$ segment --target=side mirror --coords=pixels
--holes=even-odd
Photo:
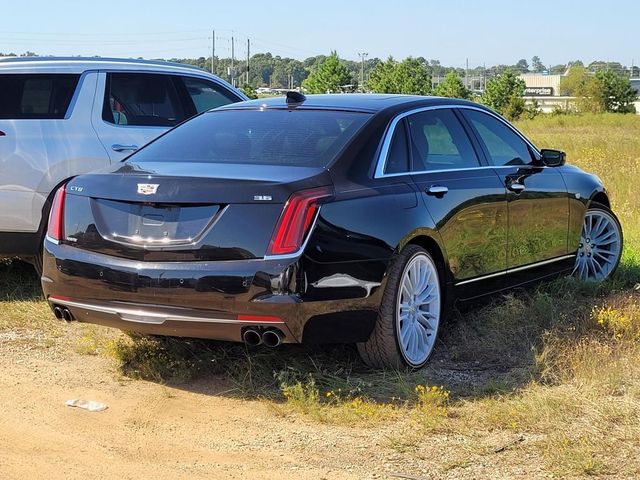
[[[545,165],[551,167],[555,167],[564,165],[566,161],[566,153],[562,151],[558,150],[550,149],[542,149],[540,153],[541,153],[541,162]]]

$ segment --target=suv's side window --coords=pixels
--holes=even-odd
[[[479,166],[479,161],[470,141],[460,122],[452,110],[446,109],[436,109],[409,115],[408,121],[411,143],[413,166],[412,170],[418,172],[425,171],[469,168]]]
[[[406,173],[410,171],[406,128],[404,120],[400,120],[396,125],[387,156],[385,165],[384,174],[389,174]]]
[[[2,74],[0,78],[0,119],[64,119],[81,75],[73,74]]]
[[[202,79],[186,76],[181,77],[181,78],[189,98],[193,104],[196,113],[198,113],[239,101],[240,99],[233,95],[222,87],[212,82]]]
[[[463,109],[464,114],[478,134],[488,153],[490,163],[495,166],[516,165],[522,165],[529,164],[533,161],[530,149],[524,140],[511,129],[505,125],[499,120],[488,114],[475,110]]]
[[[179,100],[172,76],[159,74],[123,73],[109,73],[107,77],[104,106],[103,107],[103,119],[107,122],[118,125],[145,126],[161,126],[168,127],[176,125],[186,118],[184,109]]]

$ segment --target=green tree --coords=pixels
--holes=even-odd
[[[305,89],[310,93],[319,93],[338,92],[343,91],[346,85],[351,85],[351,89],[353,89],[354,80],[346,66],[342,64],[336,52],[332,51],[330,55],[312,71],[302,84]]]
[[[390,93],[407,94],[426,95],[430,94],[432,89],[431,76],[426,67],[425,63],[417,59],[410,57],[400,62],[395,61],[391,56],[387,61],[378,63],[370,74],[368,85],[369,90],[379,93]]]
[[[635,113],[636,110],[634,104],[638,97],[637,92],[633,89],[629,80],[626,76],[617,74],[610,70],[601,70],[596,73],[592,81],[600,90],[598,97],[601,103],[601,110],[606,112],[629,113]]]
[[[241,89],[245,95],[251,99],[256,99],[259,97],[258,96],[255,89],[250,85],[249,84],[245,84]]]
[[[485,91],[482,96],[481,101],[486,105],[495,110],[510,120],[518,119],[525,111],[525,102],[523,98],[525,87],[525,82],[517,76],[515,72],[511,70],[506,70],[505,72],[488,82]]]
[[[466,99],[471,99],[472,95],[470,90],[466,88],[462,81],[455,72],[451,72],[446,75],[445,80],[438,85],[434,91],[435,96]]]
[[[565,73],[567,69],[567,65],[563,64],[559,64],[552,66],[550,69],[550,74],[555,75],[561,75]]]
[[[569,69],[566,76],[561,79],[560,90],[561,95],[576,96],[580,95],[584,90],[586,84],[589,80],[589,74],[586,68],[580,65],[572,65]]]
[[[528,62],[524,59],[520,59],[513,67],[513,69],[520,72],[521,73],[525,73],[529,72],[529,67]]]
[[[593,75],[584,66],[572,66],[567,75],[561,80],[561,94],[576,96],[576,106],[579,111],[595,113],[607,112],[630,113],[635,112],[634,103],[638,96],[631,86],[629,79],[625,76],[617,74],[610,70],[599,70]]]
[[[541,62],[541,60],[538,56],[534,56],[531,60],[531,65],[533,72],[540,73],[544,72],[546,69],[545,65]]]

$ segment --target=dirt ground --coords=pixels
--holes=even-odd
[[[12,330],[0,333],[0,476],[3,480],[32,478],[65,479],[83,478],[162,479],[193,478],[269,479],[468,478],[492,478],[524,475],[535,477],[542,473],[533,467],[527,473],[520,468],[499,468],[489,456],[470,465],[456,465],[456,450],[469,451],[469,439],[439,435],[429,440],[419,454],[392,447],[406,433],[398,423],[361,428],[320,424],[301,417],[281,416],[267,401],[238,399],[226,394],[225,378],[212,378],[192,382],[179,388],[121,377],[111,359],[99,356],[80,355],[68,349],[33,347],[43,343],[37,332]],[[73,397],[106,402],[110,408],[102,412],[90,412],[65,406],[65,402]],[[501,465],[510,465],[509,457],[519,453],[507,449],[499,460]],[[481,441],[499,445],[510,439],[489,436]],[[450,472],[443,472],[442,465],[452,461]]]

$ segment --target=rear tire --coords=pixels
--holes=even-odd
[[[424,249],[416,245],[410,245],[397,255],[387,273],[388,278],[375,327],[368,340],[356,345],[361,357],[366,364],[375,368],[387,368],[398,369],[407,367],[417,369],[426,364],[434,348],[444,307],[442,288],[438,266],[432,256]]]

